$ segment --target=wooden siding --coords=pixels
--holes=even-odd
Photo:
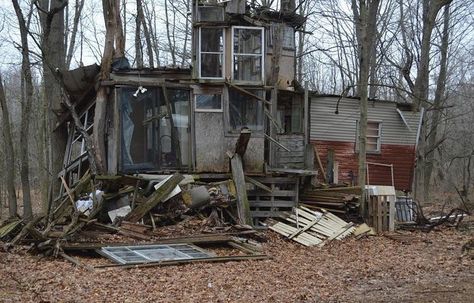
[[[292,151],[289,152],[277,146],[277,155],[276,159],[278,168],[287,168],[304,169],[304,156],[305,150],[304,143],[304,139],[303,135],[293,134],[295,135],[278,135],[278,141],[284,146]]]
[[[413,176],[415,154],[414,145],[404,145],[382,144],[380,154],[367,154],[367,161],[382,164],[393,164],[395,187],[398,190],[410,190]],[[354,143],[350,142],[330,141],[312,140],[311,144],[317,147],[323,166],[327,168],[327,156],[329,148],[334,150],[334,161],[339,162],[339,170],[338,172],[339,182],[345,182],[350,183],[354,180],[357,183],[358,165],[358,155],[354,150]],[[373,185],[391,185],[391,172],[389,167],[374,166],[370,164],[369,169],[369,174],[370,178],[369,183]],[[351,171],[353,176],[353,180],[351,180]]]
[[[359,118],[359,100],[352,98],[341,98],[339,105],[339,113],[335,115],[336,105],[339,98],[334,96],[323,96],[321,97],[313,97],[310,101],[310,140],[323,140],[334,141],[355,142],[356,134],[356,122]],[[396,110],[397,108],[396,103],[392,102],[378,101],[369,101],[368,108],[368,120],[377,121],[382,123],[381,143],[386,144],[407,145],[407,146],[415,144],[420,114],[419,112],[405,111],[401,111],[411,129],[409,130]]]

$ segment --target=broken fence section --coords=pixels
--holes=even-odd
[[[333,214],[324,210],[321,212],[311,210],[305,207],[299,207],[294,209],[294,212],[288,215],[283,222],[277,221],[270,219],[267,221],[270,229],[286,237],[306,246],[317,246],[321,247],[334,239],[341,240],[353,233],[355,229],[352,222],[346,222]]]

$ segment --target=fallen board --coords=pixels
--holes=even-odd
[[[269,230],[270,229],[286,237],[306,246],[322,246],[335,239],[337,240],[341,240],[353,233],[355,229],[352,222],[346,222],[331,213],[326,211],[320,212],[313,211],[305,207],[294,208],[294,212],[287,215],[283,222],[273,220],[269,221]]]

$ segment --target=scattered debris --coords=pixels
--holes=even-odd
[[[284,218],[285,222],[281,222],[269,219],[268,223],[270,229],[286,237],[306,246],[317,246],[321,247],[334,239],[341,240],[353,233],[355,229],[352,222],[348,223],[344,221],[328,211],[317,212],[304,207],[299,207],[294,209],[294,213],[288,214],[288,217]]]
[[[318,189],[308,190],[303,193],[300,200],[304,204],[316,208],[323,208],[338,214],[357,215],[359,208],[359,197],[362,189],[358,186],[354,187],[338,187],[323,189]]]

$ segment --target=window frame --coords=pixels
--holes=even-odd
[[[225,20],[225,7],[224,7],[220,5],[211,5],[207,4],[209,5],[198,5],[197,8],[197,18],[196,18],[198,22],[224,22]],[[221,18],[218,18],[222,20],[202,20],[201,11],[204,10],[209,9],[207,8],[214,9],[212,8],[217,8],[222,11],[219,14]]]
[[[224,124],[225,122],[225,137],[234,137],[240,135],[240,129],[235,129],[231,126],[230,109],[230,93],[231,87],[226,87],[224,90],[225,101],[224,106],[225,104],[224,118],[225,116]],[[252,137],[263,137],[265,130],[265,105],[261,104],[262,108],[260,115],[262,116],[258,117],[256,117],[257,121],[260,118],[262,123],[262,127],[259,131],[257,128],[257,130],[250,128],[252,132]],[[261,88],[257,87],[244,86],[243,88],[253,93],[255,91],[261,91],[263,96],[265,94],[265,90]],[[261,103],[263,101],[258,100],[254,100],[251,102],[257,102]],[[240,93],[244,96],[246,94]],[[259,114],[257,109],[257,115]]]
[[[225,28],[223,27],[199,27],[198,42],[198,76],[200,79],[221,80],[225,78],[225,59],[226,49]],[[202,52],[202,30],[203,28],[208,29],[219,29],[222,31],[223,47],[222,52]],[[221,73],[221,77],[203,77],[202,74],[202,54],[221,55],[222,68]]]
[[[247,26],[232,26],[231,31],[231,78],[236,82],[258,82],[264,83],[265,81],[265,27]],[[234,39],[236,29],[260,30],[261,34],[261,55],[252,54],[238,53],[237,56],[250,56],[254,57],[261,56],[262,63],[261,64],[261,80],[256,81],[252,80],[238,80],[234,78],[234,74],[235,60],[236,52],[235,54],[234,49],[235,37]]]
[[[370,135],[365,136],[368,138],[377,138],[377,149],[375,150],[368,150],[366,144],[366,153],[369,154],[381,154],[382,136],[382,128],[383,122],[379,120],[368,120],[367,123],[377,123],[378,125],[378,136]],[[359,151],[359,120],[356,120],[356,134],[355,143],[356,141],[355,148],[355,152],[358,153]]]
[[[216,112],[220,113],[223,112],[223,96],[222,92],[214,93],[198,93],[194,94],[193,102],[194,104],[194,111],[197,112]],[[197,103],[196,101],[198,96],[200,96],[201,95],[219,95],[220,97],[220,108],[218,109],[207,109],[199,108],[197,107]]]

